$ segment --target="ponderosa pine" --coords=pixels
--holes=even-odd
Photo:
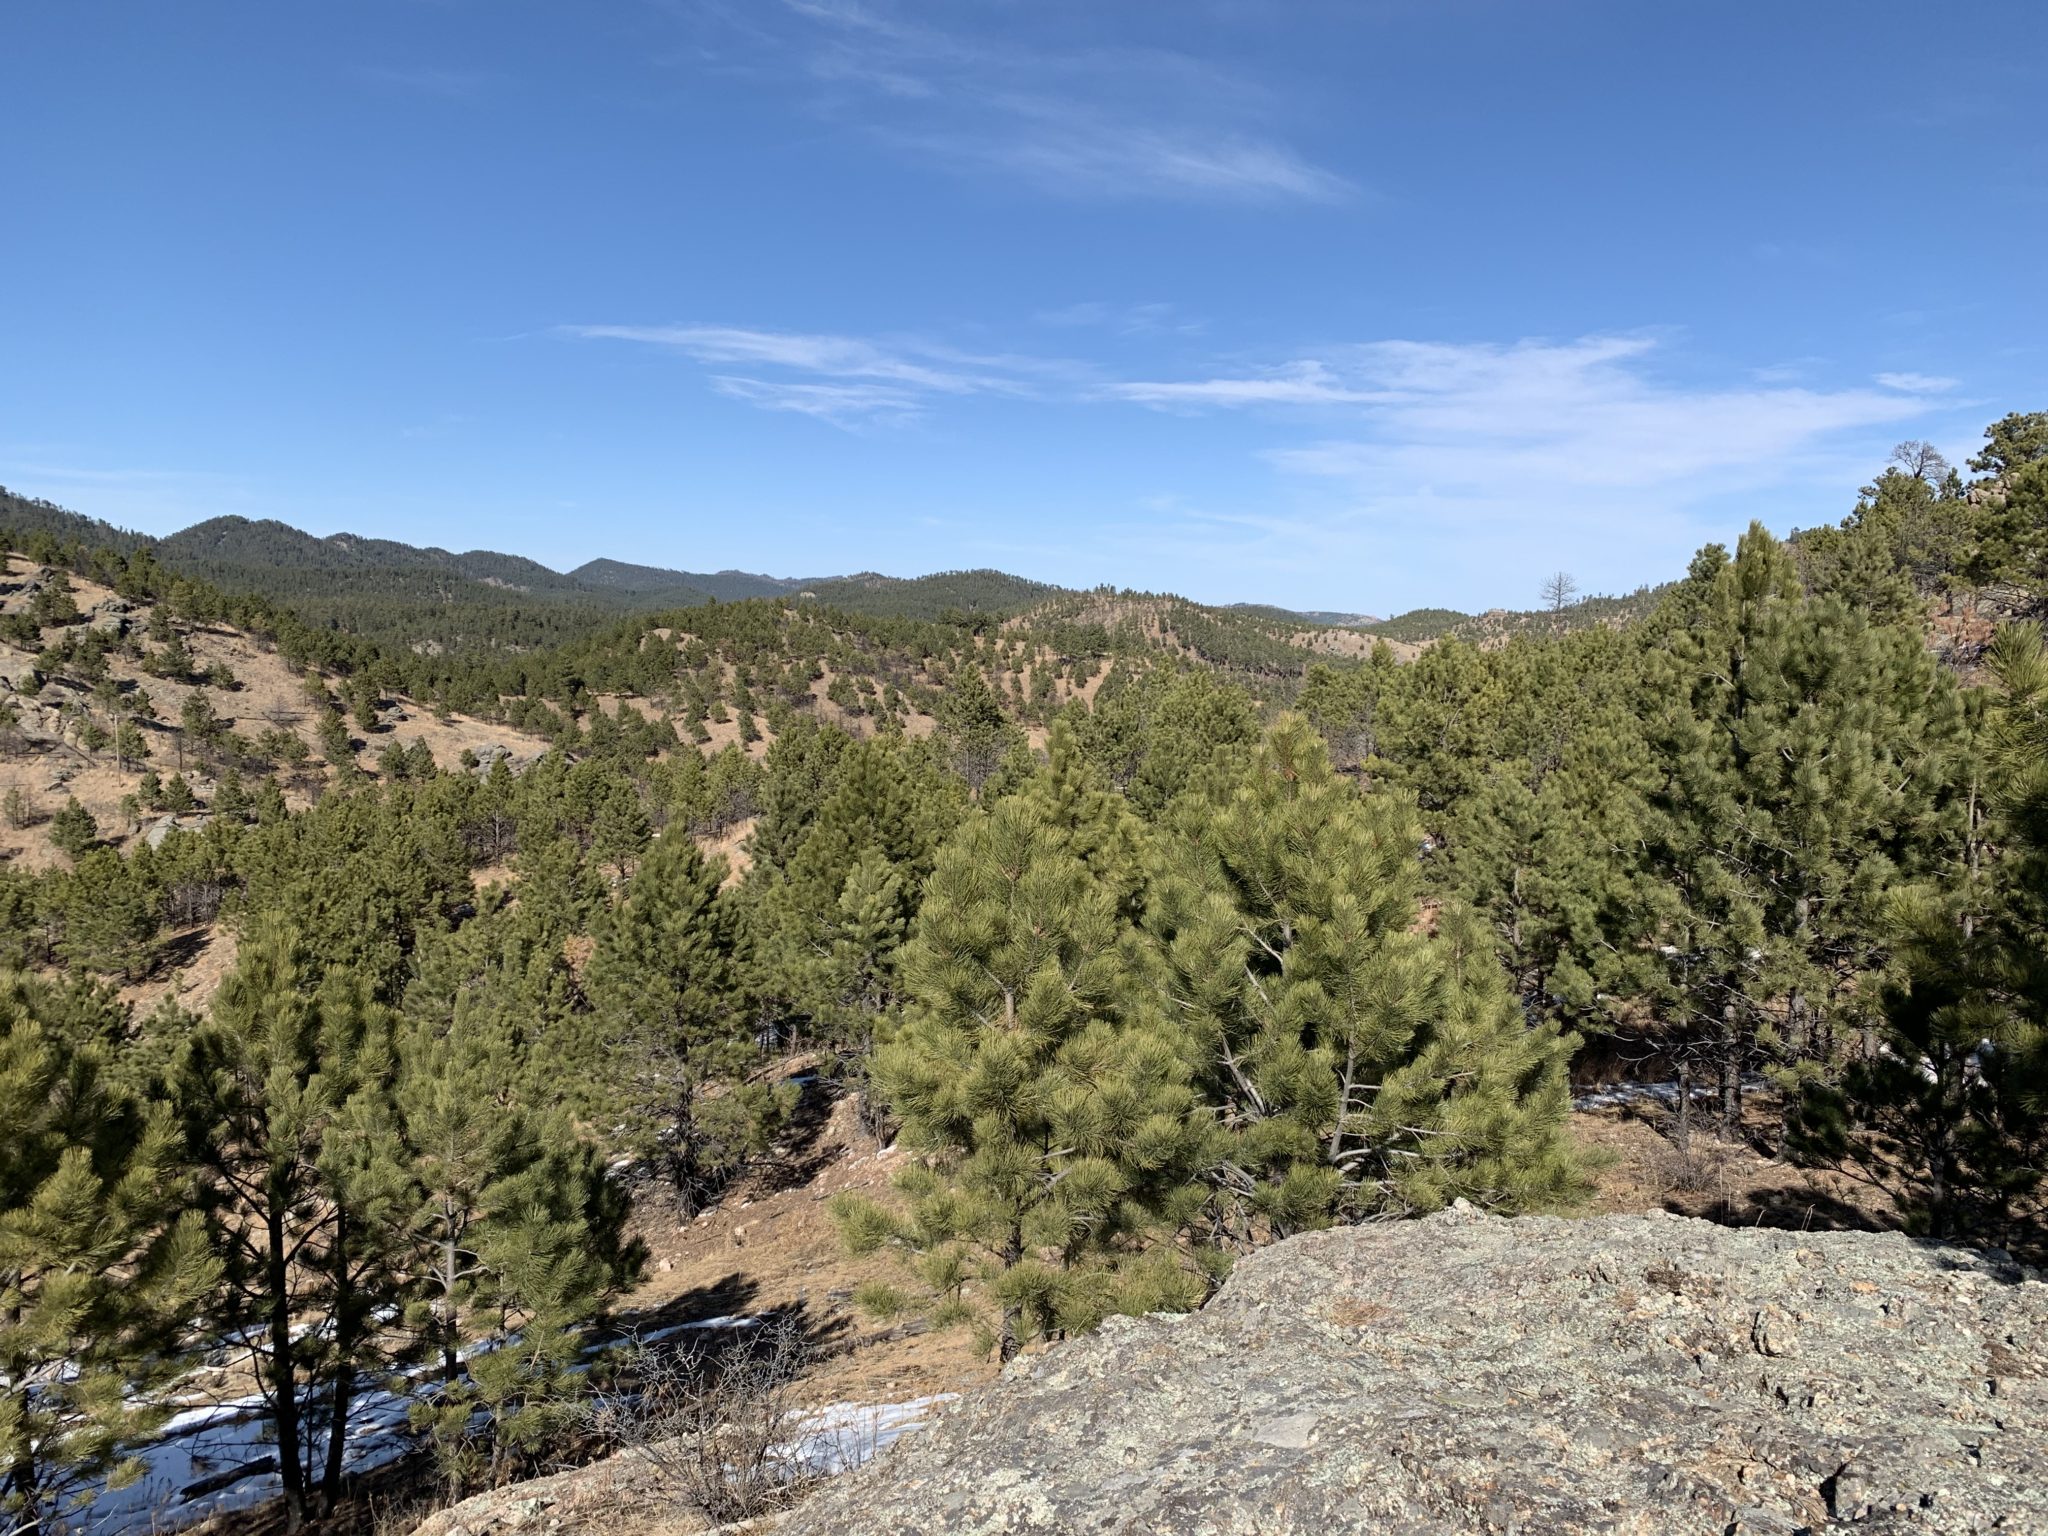
[[[1579,1184],[1565,1131],[1564,1067],[1574,1041],[1548,1024],[1524,1022],[1486,941],[1462,920],[1435,939],[1423,930],[1414,812],[1390,795],[1362,795],[1332,770],[1320,740],[1304,719],[1290,715],[1276,725],[1243,779],[1214,796],[1186,800],[1168,818],[1163,870],[1146,923],[1168,967],[1168,1008],[1199,1041],[1206,1094],[1234,1141],[1224,1178],[1239,1207],[1227,1230],[1237,1243],[1323,1224],[1340,1216],[1433,1209],[1456,1192],[1505,1210],[1567,1204]]]
[[[680,1214],[687,1217],[768,1143],[787,1108],[788,1093],[748,1078],[759,1054],[750,1013],[742,1004],[735,913],[720,891],[725,865],[707,861],[689,838],[672,832],[650,845],[616,908],[604,915],[584,978],[605,1043],[586,1068],[604,1074],[628,1144],[661,1166]]]
[[[60,998],[44,983],[9,977],[0,987],[0,1123],[7,1127],[0,1159],[0,1381],[0,1517],[13,1532],[59,1529],[86,1515],[95,1493],[137,1469],[124,1456],[169,1411],[139,1398],[136,1390],[170,1375],[183,1327],[220,1281],[199,1216],[189,1207],[190,1181],[178,1128],[163,1104],[150,1107],[114,1080],[108,1057],[121,1021],[114,1011]]]
[[[1200,1298],[1205,1282],[1149,1240],[1190,1223],[1205,1197],[1197,1178],[1209,1158],[1210,1128],[1194,1091],[1184,1046],[1131,965],[1134,934],[1119,918],[1116,897],[1066,845],[1074,829],[1055,829],[1042,805],[1022,793],[973,814],[941,851],[902,970],[914,1001],[899,1031],[876,1053],[875,1082],[920,1160],[900,1180],[908,1211],[842,1203],[838,1212],[858,1246],[897,1243],[914,1253],[920,1277],[932,1291],[962,1306],[969,1286],[998,1310],[994,1347],[1007,1360],[1026,1336],[1088,1326],[1107,1312],[1185,1306]]]

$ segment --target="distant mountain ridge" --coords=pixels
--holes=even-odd
[[[777,595],[797,590],[803,583],[793,578],[782,578],[730,569],[712,573],[696,573],[600,558],[588,561],[567,574],[571,578],[588,588],[625,593],[637,596],[686,589],[726,602]]]
[[[343,532],[320,537],[274,519],[214,517],[158,539],[0,488],[0,528],[128,551],[148,547],[164,566],[229,590],[249,591],[295,606],[305,617],[400,643],[469,643],[521,647],[599,628],[623,615],[766,597],[784,597],[881,617],[932,619],[953,615],[1011,616],[1048,599],[1076,595],[1069,589],[991,569],[953,570],[906,578],[872,572],[797,578],[734,570],[698,572],[598,557],[563,573],[526,557],[488,550],[454,551]],[[1297,612],[1265,604],[1237,604],[1233,610],[1286,624],[1313,627],[1367,626],[1370,616],[1328,612]],[[421,612],[434,614],[438,629],[430,636],[421,633]]]
[[[1380,624],[1385,621],[1373,615],[1320,610],[1292,610],[1274,605],[1244,602],[1227,605],[1231,610],[1287,622],[1298,622],[1333,628],[1362,628]]]
[[[524,557],[483,550],[459,553],[346,533],[318,537],[275,520],[251,520],[234,515],[204,521],[153,543],[159,559],[174,567],[195,567],[213,579],[232,578],[253,569],[313,571],[345,578],[361,572],[421,574],[475,582],[505,590],[542,595],[568,595],[588,592],[580,582]]]

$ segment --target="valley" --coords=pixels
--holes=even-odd
[[[94,1502],[111,1530],[385,1523],[437,1536],[529,1521],[683,1532],[787,1506],[799,1491],[1007,1384],[1119,1316],[1200,1310],[1250,1258],[1320,1231],[1463,1207],[1594,1220],[1648,1213],[1799,1232],[1900,1231],[2045,1257],[2030,995],[1905,936],[1961,903],[1983,945],[2031,944],[2040,649],[2031,518],[2048,460],[2035,453],[1954,494],[1890,470],[1838,527],[1703,551],[1685,580],[1630,598],[1527,613],[1357,624],[1124,591],[1065,592],[982,572],[689,593],[660,571],[597,565],[611,606],[537,642],[588,596],[491,559],[345,541],[303,565],[248,563],[219,529],[203,576],[189,541],[63,542],[38,510],[0,574],[0,946],[14,1112],[40,1149],[22,1213],[73,1177],[99,1226],[19,1225],[20,1242],[97,1245],[105,1331],[1,1336],[35,1389],[37,1499]],[[350,561],[364,624],[315,617],[278,570],[320,579]],[[491,585],[494,635],[413,585],[432,570]],[[1931,517],[1967,555],[1930,579],[1903,530]],[[1972,986],[1967,1041],[1913,1000]],[[35,1269],[23,1306],[69,1307],[59,1269]]]

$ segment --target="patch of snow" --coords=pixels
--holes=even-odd
[[[800,1421],[798,1437],[779,1450],[779,1458],[792,1466],[819,1475],[837,1475],[867,1462],[905,1434],[920,1428],[935,1407],[958,1399],[958,1393],[940,1393],[899,1403],[887,1404],[840,1402],[806,1413]]]
[[[142,1474],[126,1486],[102,1491],[83,1516],[97,1536],[148,1536],[198,1522],[216,1514],[258,1507],[282,1495],[283,1485],[260,1396],[184,1409],[168,1420],[156,1438],[135,1450]],[[380,1391],[363,1392],[352,1406],[344,1439],[343,1468],[352,1475],[384,1467],[412,1451],[417,1443],[408,1423],[409,1399]]]
[[[1674,1080],[1650,1083],[1640,1082],[1621,1082],[1575,1095],[1572,1101],[1572,1109],[1583,1111],[1624,1107],[1632,1104],[1654,1101],[1670,1107],[1679,1103],[1679,1084]],[[1695,1082],[1690,1096],[1695,1101],[1716,1099],[1719,1091],[1715,1084]],[[1758,1075],[1743,1078],[1742,1087],[1746,1094],[1769,1086],[1766,1080]]]
[[[714,1330],[745,1330],[759,1327],[764,1319],[751,1315],[720,1315],[711,1318],[675,1324],[648,1333],[629,1336],[623,1343],[643,1346],[660,1343],[688,1332]]]

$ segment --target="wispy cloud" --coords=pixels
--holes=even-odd
[[[670,350],[701,364],[770,370],[774,376],[718,372],[708,379],[718,393],[765,409],[803,414],[843,427],[905,424],[921,418],[934,398],[990,394],[1024,396],[1042,393],[1053,381],[1072,376],[1074,367],[1059,360],[973,353],[919,338],[872,339],[842,335],[694,324],[652,326],[603,324],[563,326],[559,333],[579,339],[631,342]]]
[[[1180,52],[1160,49],[1039,47],[987,30],[970,34],[910,19],[889,1],[785,0],[777,10],[764,2],[741,13],[714,5],[702,15],[728,43],[744,50],[753,70],[781,68],[809,84],[815,109],[856,126],[887,146],[970,173],[1004,175],[1061,195],[1087,198],[1154,197],[1247,202],[1334,202],[1356,194],[1354,183],[1295,150],[1278,127],[1282,104],[1248,79]]]
[[[993,380],[929,365],[868,340],[840,335],[771,331],[707,325],[638,326],[630,325],[577,325],[563,328],[568,334],[585,339],[606,339],[645,343],[675,350],[703,363],[764,365],[844,378],[887,380],[920,390],[965,394],[991,385]]]
[[[842,427],[858,424],[901,425],[918,419],[922,414],[921,398],[912,391],[885,384],[789,382],[720,374],[711,380],[712,387],[720,394],[764,409],[802,414]]]
[[[1352,407],[1353,432],[1271,452],[1273,462],[1292,471],[1365,480],[1384,490],[1549,485],[1676,486],[1690,478],[1772,465],[1833,433],[1909,419],[1931,408],[1930,395],[1954,383],[1917,375],[1883,375],[1883,389],[1691,385],[1662,382],[1649,367],[1659,342],[1649,335],[1508,344],[1385,341],[1332,349],[1328,355],[1242,376],[1115,385],[1111,394],[1160,408],[1287,406]]]
[[[1441,573],[1468,565],[1471,540],[1484,539],[1503,568],[1571,566],[1591,585],[1626,586],[1644,569],[1670,569],[1706,537],[1726,537],[1754,515],[1781,527],[1836,513],[1842,487],[1873,468],[1893,428],[1947,408],[1952,380],[1909,374],[1885,375],[1872,387],[1820,388],[1758,383],[1673,381],[1657,369],[1664,341],[1641,334],[1505,344],[1386,341],[1334,348],[1275,367],[1186,380],[1124,383],[1101,393],[1176,414],[1236,409],[1307,433],[1260,450],[1293,490],[1280,507],[1233,520],[1212,513],[1190,520],[1189,536],[1224,560],[1324,577],[1334,564],[1373,570],[1378,591],[1395,575],[1408,594],[1457,594]]]
[[[1875,376],[1876,382],[1884,388],[1914,394],[1942,393],[1958,388],[1959,381],[1951,377],[1935,376],[1914,372],[1883,372]]]
[[[1108,397],[1163,408],[1237,407],[1267,405],[1358,405],[1391,399],[1387,390],[1357,387],[1320,360],[1300,360],[1250,375],[1183,381],[1124,382],[1104,387]]]
[[[1002,131],[981,134],[883,129],[888,141],[970,170],[984,167],[1015,174],[1059,194],[1089,197],[1148,195],[1255,201],[1336,201],[1352,190],[1344,180],[1305,162],[1284,147],[1252,138],[1143,125],[1053,99],[1013,98],[996,106],[1008,108],[1011,120]]]

